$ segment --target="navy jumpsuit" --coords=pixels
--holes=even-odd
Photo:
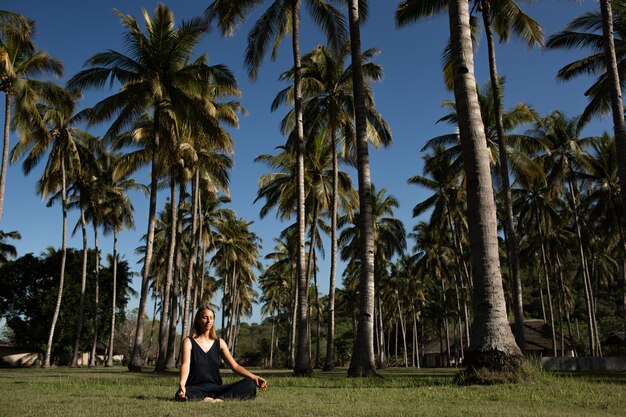
[[[223,385],[219,370],[220,358],[220,338],[216,339],[208,351],[204,352],[198,343],[191,337],[189,337],[192,347],[191,351],[189,376],[186,382],[186,397],[190,400],[201,400],[206,397],[225,399],[253,399],[256,395],[256,384],[252,379],[248,378],[229,384]]]

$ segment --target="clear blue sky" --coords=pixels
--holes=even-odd
[[[382,51],[376,60],[385,70],[384,80],[375,86],[376,106],[391,126],[395,142],[390,148],[370,151],[372,179],[378,189],[385,187],[401,204],[395,215],[403,221],[408,232],[418,221],[411,217],[412,207],[427,196],[422,189],[407,185],[408,177],[421,173],[422,161],[419,150],[428,139],[452,131],[451,126],[434,124],[445,112],[441,107],[441,100],[454,98],[443,86],[440,57],[448,38],[448,14],[399,30],[394,27],[394,12],[400,0],[374,1],[370,3],[370,19],[362,29],[362,48],[377,47]],[[279,74],[293,65],[288,40],[284,42],[276,62],[266,59],[255,84],[249,81],[242,66],[247,34],[251,24],[250,20],[239,29],[234,38],[224,39],[215,30],[207,35],[196,49],[197,54],[207,53],[211,64],[224,64],[234,71],[243,93],[242,101],[250,114],[240,119],[240,129],[232,131],[235,141],[235,167],[231,177],[232,208],[242,217],[255,223],[250,228],[263,239],[263,255],[273,250],[273,238],[287,225],[278,223],[272,213],[261,221],[259,217],[260,203],[253,204],[259,177],[269,171],[252,160],[259,154],[270,153],[286,139],[279,134],[278,125],[287,109],[271,113],[270,105],[276,93],[286,85],[277,81]],[[113,0],[4,0],[0,8],[21,13],[37,22],[36,46],[64,62],[65,74],[62,83],[81,69],[84,62],[95,53],[110,49],[123,51],[119,18],[112,13],[113,7],[140,20],[142,7],[152,14],[157,1]],[[556,72],[562,66],[581,56],[581,52],[530,50],[513,40],[508,44],[497,46],[498,72],[507,78],[505,89],[505,106],[509,107],[519,102],[527,102],[542,115],[559,108],[569,116],[580,115],[586,103],[583,93],[593,80],[583,78],[565,83],[556,83]],[[26,178],[17,164],[9,168],[4,211],[0,230],[21,232],[22,240],[14,242],[20,256],[30,252],[38,255],[49,246],[61,247],[61,210],[59,204],[48,209],[35,192],[35,185],[44,163]],[[596,1],[546,0],[534,5],[522,5],[544,28],[547,36],[563,28],[574,17],[599,7]],[[126,231],[120,236],[119,250],[133,265],[137,260],[134,252],[147,228],[147,199],[137,195],[132,197],[136,210],[136,231]],[[210,1],[177,0],[165,3],[173,10],[177,22],[202,14]],[[305,54],[324,39],[305,17],[302,29],[301,51]],[[482,86],[488,79],[486,43],[483,39],[476,58],[476,78]],[[584,134],[598,134],[613,128],[610,119],[592,121]],[[329,261],[321,261],[318,276],[321,293],[327,293]],[[105,90],[86,92],[83,107],[90,106],[112,91]],[[104,253],[111,253],[111,240],[105,237],[99,241]],[[82,244],[78,235],[70,240],[69,246],[79,248]],[[147,171],[137,176],[138,182],[149,183]],[[70,212],[70,229],[78,219],[78,212]],[[257,307],[251,321],[260,319]],[[100,136],[104,126],[91,131]],[[139,289],[140,279],[134,279],[135,288]],[[166,192],[160,193],[161,206]],[[11,143],[15,145],[16,137],[12,134]],[[4,99],[0,110],[4,115]],[[138,305],[135,299],[129,307]]]

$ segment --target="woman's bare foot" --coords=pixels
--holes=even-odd
[[[223,400],[218,398],[206,397],[203,400],[203,402],[209,402],[214,403],[223,402]]]

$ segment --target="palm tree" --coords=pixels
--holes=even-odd
[[[466,202],[463,195],[464,179],[460,172],[455,168],[449,152],[442,147],[436,146],[432,155],[428,154],[424,156],[425,163],[424,170],[428,176],[417,175],[409,178],[408,183],[417,185],[434,191],[433,195],[416,205],[413,210],[413,217],[417,217],[431,209],[430,225],[446,231],[446,235],[438,235],[441,238],[450,236],[453,247],[456,275],[456,288],[460,291],[457,301],[463,306],[459,306],[460,314],[465,324],[465,338],[469,341],[469,322],[466,293],[468,288],[471,288],[471,278],[466,261],[463,234],[468,229],[463,216],[463,212],[466,207]],[[421,238],[418,234],[413,234],[416,239]]]
[[[614,141],[608,134],[604,134],[599,141],[592,144],[593,154],[589,161],[589,179],[595,186],[587,194],[586,198],[592,201],[592,204],[588,204],[593,210],[588,216],[593,219],[605,218],[612,227],[613,231],[612,235],[617,235],[615,239],[619,242],[620,249],[618,251],[622,253],[622,261],[620,265],[624,290],[623,297],[623,306],[626,311],[626,231],[624,225],[624,218],[621,214],[622,210],[621,190],[618,173],[618,158]]]
[[[52,195],[51,202],[57,199],[61,200],[63,216],[62,249],[62,257],[58,292],[55,309],[52,319],[43,366],[48,368],[51,364],[51,352],[54,333],[61,306],[65,273],[65,267],[67,236],[67,218],[68,204],[67,191],[68,175],[81,169],[81,161],[87,155],[91,155],[96,147],[95,138],[88,133],[74,127],[80,117],[74,113],[80,96],[77,91],[67,92],[64,100],[53,103],[42,103],[38,106],[41,117],[47,129],[42,131],[36,125],[31,132],[21,131],[20,141],[12,150],[11,159],[13,163],[25,155],[22,167],[27,175],[48,151],[48,159],[42,175],[37,185],[37,189],[44,199]]]
[[[553,35],[548,42],[547,46],[553,48],[573,48],[584,47],[592,50],[593,54],[563,67],[558,74],[560,78],[566,80],[584,73],[599,74],[598,79],[584,94],[591,98],[579,122],[584,123],[595,113],[606,114],[609,110],[609,105],[613,117],[615,141],[617,149],[623,216],[626,220],[626,131],[622,99],[622,84],[620,80],[625,80],[623,52],[624,42],[623,35],[625,30],[626,4],[620,1],[616,2],[600,0],[600,13],[594,11],[574,19],[565,30]],[[624,282],[624,322],[626,327],[626,276]]]
[[[521,350],[525,350],[523,302],[522,297],[522,285],[519,270],[519,253],[518,240],[513,213],[507,154],[506,150],[504,129],[502,117],[502,99],[497,69],[494,38],[493,34],[494,28],[498,34],[501,42],[507,40],[511,31],[524,40],[528,46],[543,46],[543,32],[541,26],[519,9],[513,0],[479,0],[482,12],[484,26],[487,39],[491,85],[493,92],[493,104],[500,160],[500,175],[502,183],[505,210],[504,225],[512,287],[513,299],[513,309],[515,317],[516,340]]]
[[[392,196],[387,195],[387,190],[383,188],[378,192],[372,184],[372,222],[371,229],[373,233],[372,237],[375,244],[373,250],[374,266],[377,271],[381,272],[386,269],[388,262],[397,254],[402,253],[406,245],[406,233],[402,222],[394,217],[394,209],[398,207],[398,200]],[[342,248],[341,253],[342,260],[349,261],[358,272],[362,274],[362,262],[358,255],[361,248],[361,236],[362,230],[361,226],[363,209],[361,208],[356,212],[342,216],[338,222],[341,227],[350,223],[341,233],[338,242]],[[378,362],[381,367],[385,366],[382,323],[384,315],[381,306],[380,279],[374,282],[375,289],[374,296],[375,309],[373,312],[372,323],[377,319],[378,333]],[[359,279],[359,291],[362,291],[361,283]],[[363,306],[359,303],[359,309]],[[357,330],[357,342],[358,340],[358,328]],[[361,309],[358,314],[362,314]]]
[[[0,91],[5,94],[5,113],[3,151],[0,172],[0,221],[2,217],[7,170],[9,160],[10,138],[11,123],[16,128],[16,122],[12,120],[12,114],[19,118],[24,128],[28,129],[30,124],[35,124],[44,131],[45,127],[35,106],[42,97],[52,101],[54,96],[60,94],[58,87],[49,82],[39,81],[32,77],[45,76],[50,74],[59,76],[63,75],[63,64],[43,51],[37,51],[32,39],[35,34],[35,23],[19,15],[3,11],[0,15],[1,19],[0,24]]]
[[[117,273],[120,257],[117,251],[118,234],[124,229],[134,229],[134,208],[128,195],[128,191],[140,191],[147,195],[147,189],[144,185],[136,183],[127,173],[123,174],[117,170],[122,160],[121,154],[111,153],[104,153],[100,161],[101,173],[98,183],[103,191],[102,200],[103,207],[102,222],[104,234],[113,233],[113,242],[112,255],[107,259],[112,268],[111,332],[109,336],[108,351],[105,366],[109,367],[113,366],[113,359],[116,317]]]
[[[350,49],[346,44],[340,51],[332,51],[329,47],[319,46],[302,57],[302,65],[303,105],[305,122],[305,132],[319,132],[329,144],[333,157],[333,172],[338,173],[338,164],[337,141],[342,140],[342,156],[355,158],[356,140],[354,133],[354,103],[352,91],[351,66],[344,65]],[[327,359],[324,369],[331,370],[333,366],[335,282],[336,277],[336,256],[337,187],[333,186],[330,205],[331,209],[331,266],[329,296],[327,346]],[[388,145],[391,141],[391,134],[386,122],[374,108],[372,92],[367,88],[367,104],[368,130],[371,134],[370,138],[375,146]],[[377,49],[370,49],[362,53],[364,74],[369,82],[382,79],[382,67],[370,61],[379,53]],[[291,104],[294,96],[292,86],[281,91],[272,104],[273,111],[279,104],[286,103]],[[292,110],[285,118],[282,124],[284,133],[291,132],[294,128],[294,115]],[[281,79],[293,79],[294,68],[282,74]],[[338,184],[338,178],[336,173],[332,184]]]
[[[568,119],[563,113],[554,110],[544,118],[532,134],[544,141],[547,150],[543,157],[548,168],[547,181],[555,192],[560,192],[565,185],[568,208],[573,216],[574,228],[577,238],[580,269],[582,273],[589,326],[590,349],[592,357],[597,354],[598,336],[594,331],[596,327],[593,303],[593,292],[587,258],[585,254],[582,226],[579,214],[579,205],[580,195],[576,178],[577,174],[585,171],[589,163],[589,156],[586,147],[598,139],[597,137],[580,137],[582,127],[580,123],[581,116]]]
[[[99,209],[96,195],[99,189],[95,185],[95,180],[99,175],[99,169],[96,155],[84,155],[79,169],[71,173],[68,190],[69,208],[77,208],[80,212],[79,219],[73,233],[80,226],[82,232],[83,250],[83,257],[81,279],[81,287],[79,303],[78,319],[76,323],[75,340],[74,349],[70,366],[77,367],[83,323],[84,301],[86,287],[88,252],[86,211],[91,207],[91,212],[94,216],[94,230],[97,230],[97,224],[95,220],[95,214]],[[97,338],[97,317],[98,295],[99,286],[97,281],[98,273],[96,272],[95,288],[96,300],[96,313],[94,316],[94,338]],[[96,254],[98,249],[96,244]]]
[[[605,63],[609,80],[610,89],[611,105],[614,127],[615,142],[617,150],[617,156],[619,180],[622,202],[622,220],[626,222],[626,128],[622,98],[622,89],[619,74],[614,36],[614,30],[612,6],[612,1],[606,0],[601,0],[600,5],[602,14]],[[622,277],[624,293],[623,296],[623,317],[624,327],[626,330],[626,267],[622,264]],[[624,7],[624,3],[616,2],[616,8]],[[624,246],[624,240],[622,237],[622,246]],[[620,227],[623,222],[619,221]]]
[[[275,57],[279,43],[287,34],[291,33],[294,75],[294,105],[298,193],[297,213],[298,235],[298,260],[297,264],[298,284],[298,346],[296,362],[294,369],[295,374],[303,375],[311,373],[307,325],[308,321],[308,295],[306,291],[308,279],[305,275],[305,225],[304,134],[302,110],[300,39],[300,0],[274,0],[249,32],[245,61],[250,78],[254,80],[267,51],[269,43],[273,41],[273,57]],[[231,35],[236,25],[256,6],[263,2],[259,0],[243,0],[234,2],[230,0],[214,0],[205,12],[209,21],[216,19],[223,34]],[[315,22],[323,29],[332,45],[337,48],[346,37],[342,15],[325,0],[305,0]]]
[[[0,231],[0,266],[8,262],[9,258],[15,258],[17,255],[16,247],[8,243],[6,243],[6,239],[12,239],[17,240],[21,239],[21,235],[16,231],[6,232]]]
[[[597,79],[584,93],[589,101],[579,120],[580,125],[584,125],[595,115],[607,115],[611,110],[611,97],[612,91],[615,87],[611,78],[611,63],[606,61],[605,42],[609,40],[604,36],[604,25],[608,24],[609,16],[604,16],[601,10],[588,12],[575,18],[567,25],[565,29],[552,35],[546,43],[546,47],[552,49],[572,49],[579,48],[588,50],[592,53],[564,66],[557,72],[557,78],[564,82],[582,75],[592,74],[597,75]],[[614,44],[617,56],[617,78],[623,80],[626,76],[626,68],[623,53],[621,53],[625,46],[623,35],[626,31],[626,4],[621,1],[612,2]]]
[[[375,368],[374,343],[374,321],[375,279],[374,240],[372,204],[372,187],[370,175],[369,153],[367,139],[366,106],[366,94],[361,55],[360,23],[366,19],[367,13],[367,2],[363,0],[350,0],[348,4],[348,16],[349,24],[355,116],[359,202],[360,212],[360,250],[361,272],[359,294],[360,300],[359,323],[348,375],[357,377],[371,375]]]
[[[89,68],[78,73],[67,84],[82,88],[103,86],[108,79],[119,81],[122,85],[120,91],[96,104],[89,112],[90,120],[94,122],[116,117],[104,137],[111,140],[125,127],[130,125],[147,111],[151,112],[153,126],[150,198],[145,254],[136,333],[132,357],[129,363],[129,370],[140,371],[143,360],[141,356],[144,334],[144,316],[148,294],[148,287],[153,250],[158,178],[161,172],[160,162],[161,135],[164,124],[175,125],[175,116],[172,110],[181,106],[189,112],[188,116],[195,121],[197,128],[210,132],[213,128],[212,119],[206,117],[212,110],[206,106],[198,106],[197,97],[214,78],[225,74],[233,81],[232,75],[220,67],[215,71],[206,65],[203,58],[190,62],[193,49],[209,28],[206,19],[196,18],[183,22],[180,27],[175,26],[173,12],[161,4],[156,7],[153,18],[144,9],[145,33],[141,29],[134,17],[115,10],[125,29],[125,38],[128,54],[112,51],[97,53],[85,63]]]
[[[494,29],[501,42],[507,42],[511,33],[522,39],[529,47],[536,46],[543,47],[543,31],[541,26],[521,10],[514,0],[476,0],[476,4],[482,12],[483,21],[488,47],[489,67],[496,132],[496,140],[499,149],[500,165],[499,163],[505,211],[504,219],[505,233],[513,293],[513,308],[515,316],[516,338],[518,345],[524,351],[524,340],[522,286],[519,271],[519,256],[518,241],[513,214],[507,155],[505,141],[505,133],[502,115],[502,97],[497,70],[494,36]],[[415,20],[429,16],[433,13],[444,8],[447,2],[443,1],[432,3],[419,0],[405,0],[397,9],[396,20],[397,26],[403,26]]]
[[[452,0],[448,6],[450,20],[451,52],[455,70],[454,81],[454,90],[459,120],[459,127],[467,185],[468,220],[474,282],[473,305],[474,319],[472,327],[470,347],[467,356],[467,366],[475,369],[484,368],[498,370],[515,370],[519,367],[521,354],[509,326],[506,312],[499,261],[495,207],[486,138],[480,112],[475,82],[468,5],[465,0]]]
[[[228,313],[228,327],[222,326],[222,331],[226,331],[224,338],[230,348],[234,349],[237,335],[236,328],[238,326],[241,315],[245,313],[246,302],[253,291],[251,285],[257,280],[254,270],[260,268],[259,257],[260,240],[257,235],[249,230],[251,223],[232,215],[219,220],[216,225],[215,246],[216,250],[212,263],[222,280],[223,288],[222,313],[224,317]]]

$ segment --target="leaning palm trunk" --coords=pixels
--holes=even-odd
[[[149,288],[150,268],[152,260],[156,218],[156,210],[158,183],[160,165],[158,149],[160,144],[160,132],[159,134],[160,122],[159,111],[157,107],[154,113],[154,134],[151,174],[148,225],[148,229],[146,237],[146,249],[142,274],[142,280],[138,312],[137,315],[137,323],[132,355],[128,367],[129,371],[134,372],[140,372],[143,364],[142,356],[144,333],[144,318]]]
[[[337,248],[337,222],[338,204],[337,200],[338,192],[338,160],[336,138],[336,132],[333,130],[331,134],[331,141],[333,173],[333,180],[331,202],[331,256],[330,277],[328,303],[328,324],[326,354],[326,361],[323,370],[330,371],[334,369],[334,343],[335,321],[335,291]]]
[[[483,8],[482,12],[488,48],[490,76],[493,94],[493,100],[500,165],[500,172],[505,209],[504,219],[505,233],[505,240],[507,249],[513,304],[515,336],[516,342],[523,353],[525,349],[524,320],[522,290],[522,286],[519,268],[519,251],[518,240],[513,213],[511,188],[509,178],[508,161],[501,110],[501,90],[497,70],[495,48],[491,18],[491,0],[482,0]]]
[[[348,372],[349,376],[366,376],[375,373],[374,336],[374,301],[375,293],[374,270],[374,252],[370,169],[366,128],[365,95],[362,68],[360,30],[359,0],[351,0],[348,4],[353,85],[356,127],[358,180],[359,186],[360,228],[360,254],[361,260],[359,306],[360,304],[358,327],[352,356]]]
[[[45,369],[51,366],[51,355],[53,338],[56,325],[60,312],[63,292],[67,247],[67,214],[68,210],[66,192],[66,184],[65,161],[61,160],[62,194],[62,213],[63,217],[62,238],[62,251],[60,275],[58,291],[56,303],[49,334],[43,366]]]
[[[579,218],[577,210],[577,194],[571,178],[569,178],[568,183],[572,204],[572,211],[574,215],[574,220],[578,245],[578,252],[580,263],[582,277],[585,290],[585,298],[587,313],[587,318],[590,356],[597,356],[597,338],[595,333],[593,299],[593,294],[588,266],[584,250]]]
[[[171,177],[170,186],[170,211],[171,221],[169,238],[170,236],[166,272],[166,277],[163,290],[162,300],[161,317],[159,325],[158,357],[155,369],[156,372],[161,372],[165,370],[165,366],[167,350],[168,336],[168,319],[170,315],[172,278],[175,253],[176,243],[177,213],[177,205],[172,203],[176,200],[176,182]]]
[[[80,348],[80,338],[82,331],[83,324],[84,302],[86,286],[87,264],[88,245],[87,240],[87,231],[84,210],[81,208],[80,218],[83,242],[83,259],[81,275],[81,289],[79,303],[79,308],[78,317],[76,325],[76,338],[71,363],[72,367],[78,367],[78,359]]]
[[[116,302],[117,280],[117,228],[113,228],[113,265],[112,288],[112,297],[111,320],[111,331],[109,340],[108,353],[107,358],[106,367],[113,367],[114,346],[115,326],[116,319]]]
[[[0,173],[0,220],[2,219],[4,195],[5,190],[9,153],[10,135],[11,101],[10,94],[7,90],[5,94],[5,111],[4,134],[2,158]]]
[[[305,273],[305,195],[304,166],[304,141],[301,84],[301,67],[299,39],[299,27],[300,23],[299,12],[299,0],[292,0],[292,45],[294,65],[294,107],[296,123],[297,145],[297,181],[298,185],[297,212],[298,240],[298,260],[297,264],[298,284],[298,312],[297,325],[298,335],[294,371],[294,375],[309,375],[312,371],[310,361],[310,355],[308,329],[308,277]]]
[[[94,235],[95,257],[95,277],[94,281],[95,291],[95,299],[94,328],[94,333],[91,351],[89,366],[91,367],[96,366],[97,362],[96,350],[98,338],[98,327],[99,321],[98,317],[99,301],[99,254],[98,239],[97,226],[94,222]]]
[[[614,128],[618,166],[618,171],[622,202],[622,211],[621,221],[626,221],[626,127],[624,117],[624,112],[622,98],[622,91],[619,76],[614,42],[613,27],[612,4],[611,0],[599,0],[600,4],[603,24],[603,37],[604,43],[605,63],[610,84],[611,104]],[[623,311],[622,318],[625,330],[626,328],[626,273],[623,279]]]
[[[454,70],[454,89],[463,159],[467,182],[467,195],[470,248],[474,281],[473,298],[473,321],[470,346],[467,355],[467,363],[468,369],[516,370],[520,366],[522,354],[516,343],[508,323],[498,254],[497,225],[495,206],[486,140],[478,102],[474,72],[468,3],[466,0],[454,0],[449,3],[449,9],[452,59]]]

